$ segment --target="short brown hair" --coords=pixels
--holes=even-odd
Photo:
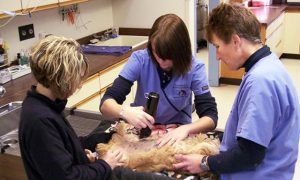
[[[43,39],[35,46],[33,48],[30,54],[30,66],[34,76],[39,83],[48,88],[59,98],[64,99],[71,95],[79,88],[82,81],[87,75],[88,67],[87,61],[82,52],[79,44],[75,40],[62,37],[50,36]]]
[[[222,3],[212,10],[211,14],[210,14],[208,22],[206,26],[206,31],[207,39],[211,42],[212,38],[213,33],[227,44],[229,43],[233,34],[236,34],[243,38],[244,38],[254,43],[261,43],[260,32],[260,23],[254,14],[248,9],[237,4],[230,4]]]
[[[157,63],[153,54],[152,44],[154,46],[156,54],[163,59],[168,59],[172,60],[173,64],[173,73],[176,75],[183,75],[189,71],[191,67],[192,53],[191,48],[191,44],[188,31],[186,26],[182,19],[177,16],[178,15],[172,14],[165,14],[167,15],[160,16],[154,23],[151,29],[149,37],[148,45],[148,49],[153,60]]]

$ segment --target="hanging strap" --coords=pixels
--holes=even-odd
[[[180,110],[177,108],[176,107],[170,100],[166,94],[163,88],[162,91],[169,104],[178,112],[182,112],[183,113],[190,118],[192,117],[188,114],[188,113],[183,110]]]

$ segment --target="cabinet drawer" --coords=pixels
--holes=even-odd
[[[100,89],[99,76],[97,75],[83,84],[81,89],[80,89],[71,96],[68,100],[67,107],[71,107],[83,100],[87,98],[93,94],[97,93]]]
[[[278,55],[276,56],[280,56],[282,54],[283,48],[282,38],[283,30],[283,25],[280,25],[268,38],[266,41],[266,44],[272,49],[270,50]]]
[[[101,99],[103,96],[105,92],[104,90],[102,93],[85,102],[77,107],[77,109],[87,110],[94,111],[99,111],[99,107]],[[130,93],[126,96],[126,99],[123,105],[128,106],[130,106],[131,103],[133,103],[137,86],[137,83],[135,82],[131,89]]]
[[[283,26],[282,25],[284,21],[284,13],[281,14],[281,15],[268,26],[266,30],[266,39],[268,39],[271,34],[278,29],[279,26]]]
[[[127,61],[124,61],[124,62],[107,71],[103,73],[100,73],[100,81],[101,85],[100,83],[101,88],[104,88],[109,85],[113,83],[113,82],[118,76],[120,72],[124,66]]]
[[[98,95],[82,104],[83,105],[78,106],[77,109],[87,110],[99,112],[99,108],[101,96],[99,95]]]
[[[300,24],[298,23],[300,18],[300,12],[288,12],[285,14],[285,18],[284,37],[284,48],[283,52],[289,54],[300,54],[300,38],[299,34],[300,30]]]

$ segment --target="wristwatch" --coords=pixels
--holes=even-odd
[[[200,164],[200,168],[204,171],[209,171],[210,169],[208,165],[207,160],[208,156],[203,156],[203,157]]]

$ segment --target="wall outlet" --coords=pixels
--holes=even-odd
[[[28,24],[30,25],[20,26],[18,28],[19,32],[19,36],[20,40],[21,41],[32,38],[36,37],[35,36],[33,24]]]

